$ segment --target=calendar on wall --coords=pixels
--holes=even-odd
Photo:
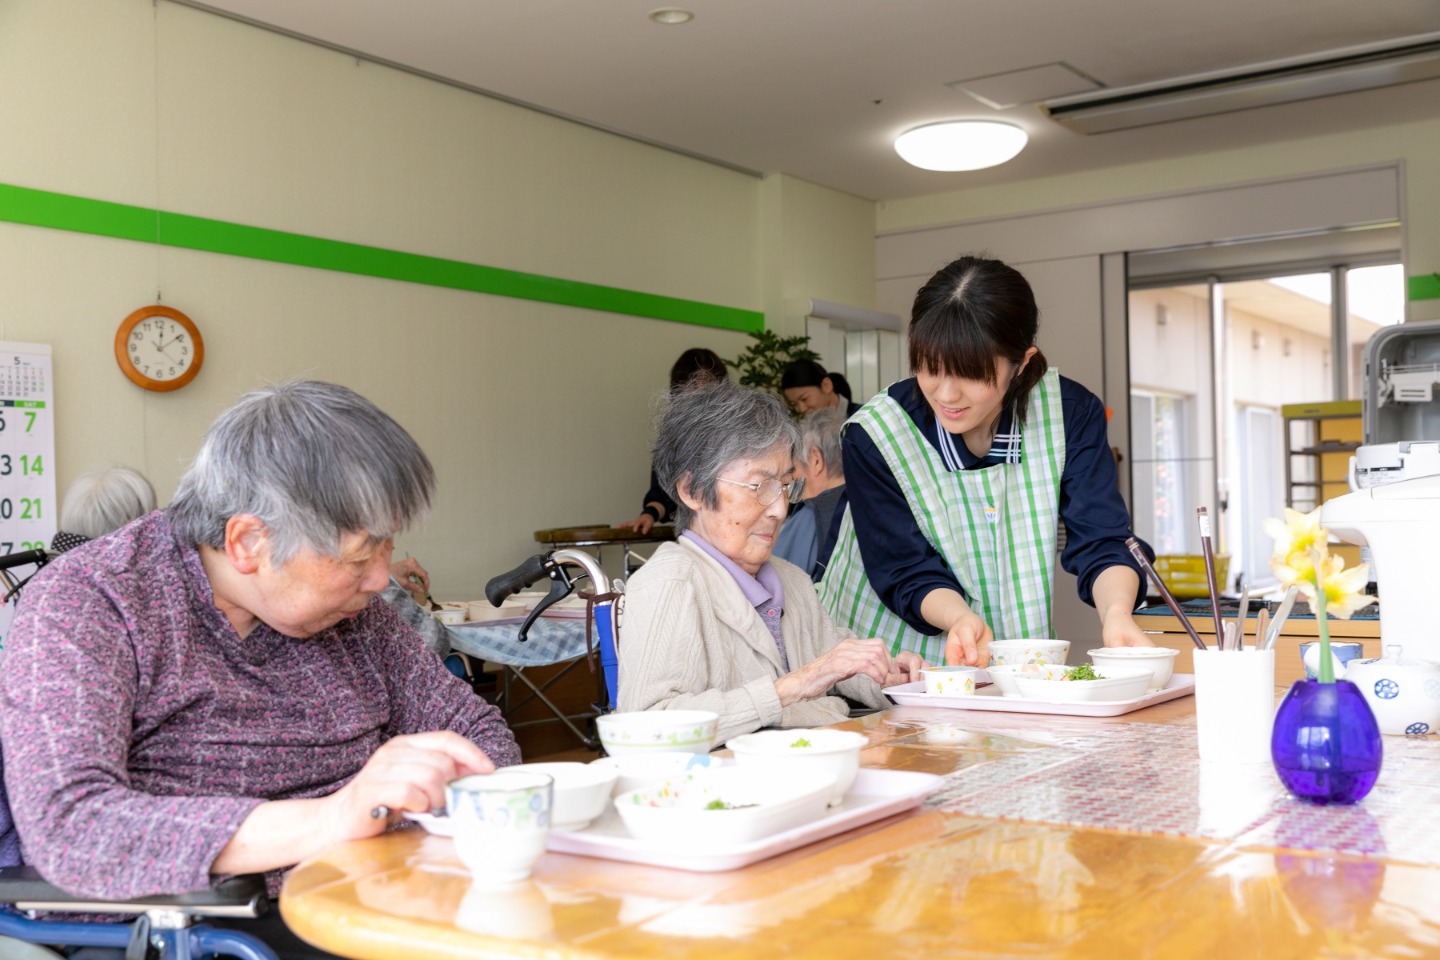
[[[26,344],[0,341],[0,556],[48,547],[56,533],[58,506],[54,469],[54,408],[51,347],[47,344]],[[13,599],[0,608],[0,650],[4,643],[14,611]],[[27,565],[9,569],[10,575],[20,580],[34,572],[35,567]]]

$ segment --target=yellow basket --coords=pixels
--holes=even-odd
[[[1208,597],[1209,591],[1203,555],[1157,555],[1154,566],[1162,581],[1177,599],[1188,599]],[[1216,555],[1214,559],[1217,586],[1222,592],[1227,582],[1229,555]]]

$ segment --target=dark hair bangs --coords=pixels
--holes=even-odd
[[[925,313],[913,323],[909,336],[909,360],[912,374],[922,373],[947,376],[993,384],[997,381],[996,357],[1001,351],[998,346],[983,334],[980,323],[969,322],[968,311],[964,304],[949,303]],[[957,312],[964,318],[962,322],[955,322]]]

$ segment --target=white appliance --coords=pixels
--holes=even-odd
[[[1359,447],[1352,463],[1353,492],[1324,503],[1320,523],[1343,541],[1368,546],[1382,607],[1381,636],[1383,646],[1400,645],[1408,657],[1440,662],[1440,545],[1440,441],[1401,441]]]

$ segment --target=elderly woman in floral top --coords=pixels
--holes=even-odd
[[[216,420],[170,506],[64,554],[33,579],[16,614],[0,676],[0,727],[10,801],[26,859],[52,882],[81,895],[121,898],[201,888],[215,875],[268,871],[272,894],[278,890],[280,871],[339,842],[379,834],[401,812],[441,807],[447,779],[519,761],[515,740],[498,714],[453,675],[378,596],[389,581],[393,537],[428,510],[434,486],[433,468],[410,436],[383,412],[343,386],[299,381],[251,393]]]

